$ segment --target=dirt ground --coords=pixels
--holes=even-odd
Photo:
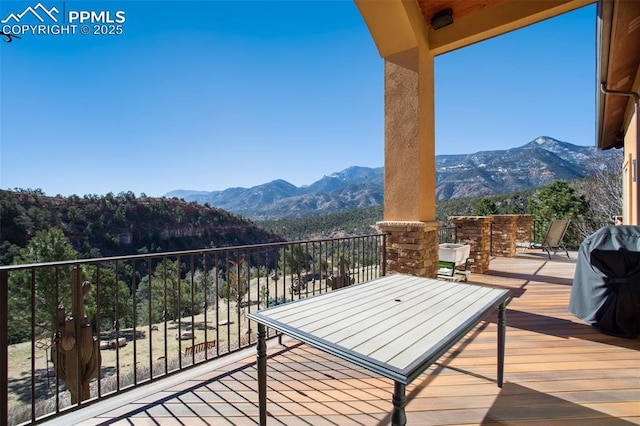
[[[126,345],[116,348],[104,349],[100,351],[101,361],[100,376],[103,378],[114,375],[118,368],[121,375],[133,372],[133,365],[148,366],[152,363],[163,366],[165,358],[169,364],[178,362],[179,354],[192,345],[205,342],[218,341],[220,353],[225,353],[238,344],[239,336],[245,341],[250,332],[255,333],[250,327],[246,315],[249,310],[254,311],[264,307],[254,302],[250,305],[245,303],[238,314],[235,301],[227,304],[224,300],[218,299],[218,306],[208,310],[206,314],[182,318],[179,326],[178,320],[158,323],[148,326],[136,327],[136,339],[132,329],[122,329],[118,335],[126,340]],[[30,403],[32,380],[31,372],[33,366],[36,399],[44,399],[53,396],[56,388],[55,367],[51,361],[50,338],[44,337],[36,341],[33,356],[33,365],[31,341],[9,346],[9,406],[14,407]],[[319,281],[306,283],[300,286],[299,294],[292,293],[290,289],[295,280],[288,276],[277,280],[269,279],[269,294],[271,298],[286,296],[288,300],[318,293],[327,286]],[[257,300],[260,288],[266,284],[266,278],[252,279],[246,299]],[[192,332],[194,337],[183,340],[176,339],[179,329],[181,333]],[[191,364],[191,357],[182,357],[183,364]],[[209,355],[215,356],[216,349],[209,351]]]

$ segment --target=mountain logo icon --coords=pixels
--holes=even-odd
[[[12,21],[15,23],[19,23],[24,17],[30,14],[36,18],[39,22],[44,23],[46,18],[50,19],[55,23],[59,22],[56,16],[60,11],[55,7],[50,8],[52,9],[48,9],[40,3],[37,3],[34,7],[30,6],[26,8],[20,13],[11,13],[4,19],[0,21],[2,24],[6,24]]]

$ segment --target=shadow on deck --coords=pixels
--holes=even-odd
[[[567,310],[576,256],[575,251],[570,258],[539,256],[535,253],[519,253],[516,258],[494,258],[486,275],[471,274],[470,282],[510,288],[514,293],[507,310],[506,382],[502,390],[496,386],[496,323],[492,317],[483,322],[407,388],[407,416],[409,425],[615,425],[640,424],[640,339],[623,339],[605,335],[577,320]],[[76,411],[48,424],[121,425],[254,425],[258,423],[257,375],[254,350],[250,349],[220,359]],[[393,382],[292,339],[284,338],[281,346],[276,339],[268,342],[268,408],[270,425],[389,425]]]

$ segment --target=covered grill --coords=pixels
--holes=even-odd
[[[608,226],[597,231],[582,242],[579,250],[569,306],[569,311],[584,321],[598,328],[601,332],[621,337],[633,338],[640,334],[640,226]]]

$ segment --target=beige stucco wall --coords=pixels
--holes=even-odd
[[[631,98],[629,99],[625,120],[626,124],[624,142],[623,186],[624,193],[626,197],[623,204],[623,223],[629,225],[640,225],[640,186],[638,181],[640,178],[640,159],[637,158],[640,150],[639,130],[638,132],[640,118]],[[640,69],[639,67],[632,91],[636,93],[640,93]]]
[[[356,4],[366,23],[381,56],[385,62],[385,175],[384,182],[385,188],[384,221],[396,222],[401,221],[432,223],[435,219],[435,137],[434,56],[427,39],[429,30],[416,1],[389,0],[381,1],[356,0]]]
[[[415,71],[385,60],[385,188],[384,221],[419,221],[430,222],[435,220],[435,137],[433,125],[433,62],[431,57],[431,64],[420,65],[421,71]]]
[[[636,125],[630,122],[625,135],[625,161],[623,166],[625,186],[628,188],[627,197],[624,203],[625,211],[623,215],[623,223],[630,225],[638,225],[640,222],[638,215],[639,210],[638,201],[640,198],[638,181],[638,146]],[[634,122],[636,122],[636,118],[634,114]]]

